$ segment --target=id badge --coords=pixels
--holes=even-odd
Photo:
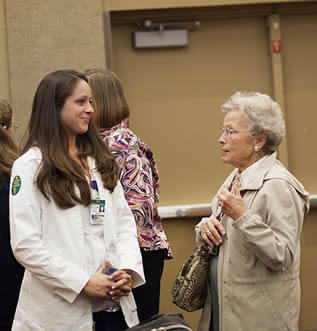
[[[91,200],[90,207],[90,224],[95,225],[99,225],[103,224],[103,221],[105,213],[105,200],[101,200],[97,199],[95,200]]]

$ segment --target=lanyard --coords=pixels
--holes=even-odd
[[[96,180],[94,179],[92,179],[90,183],[90,187],[91,187],[93,191],[96,191],[96,198],[99,199],[100,199],[99,191],[98,186],[98,184]]]

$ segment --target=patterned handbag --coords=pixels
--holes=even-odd
[[[211,249],[206,243],[203,243],[196,247],[193,253],[187,261],[183,265],[178,274],[171,291],[174,304],[183,309],[190,312],[203,308],[205,303],[207,288],[208,266],[209,265],[208,260]]]

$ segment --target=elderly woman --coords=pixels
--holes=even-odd
[[[304,216],[309,210],[309,197],[303,186],[277,159],[276,149],[280,143],[285,130],[284,120],[279,105],[266,95],[258,93],[245,93],[237,92],[221,107],[226,114],[219,142],[221,146],[221,156],[224,163],[230,164],[236,168],[225,181],[212,202],[212,215],[208,218],[203,218],[196,228],[197,242],[205,241],[214,248],[209,260],[210,270],[206,300],[198,330],[203,331],[230,331],[234,330],[249,331],[298,330],[298,322],[300,307],[300,282],[299,278],[300,260],[300,239]]]

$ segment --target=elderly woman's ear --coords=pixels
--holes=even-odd
[[[260,136],[256,137],[254,149],[255,152],[259,152],[265,144],[267,139],[266,136]]]

